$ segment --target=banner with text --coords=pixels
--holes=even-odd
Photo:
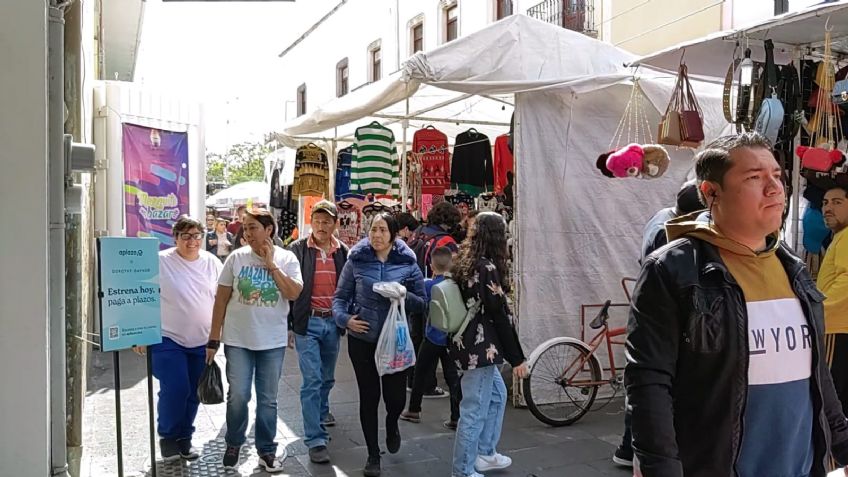
[[[171,227],[180,215],[189,213],[188,154],[188,134],[152,128],[124,123],[123,128],[124,189],[125,195],[126,234],[129,237],[154,237],[159,239],[161,250],[175,245]]]
[[[115,351],[129,348],[133,346],[143,346],[161,343],[161,325],[158,251],[160,242],[153,238],[104,237],[98,239],[98,269],[100,312],[101,351]]]

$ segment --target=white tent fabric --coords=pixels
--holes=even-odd
[[[607,151],[630,94],[633,71],[623,65],[636,59],[633,55],[584,35],[519,15],[515,15],[430,52],[416,54],[405,66],[403,76],[395,75],[332,102],[286,126],[280,136],[286,141],[297,141],[297,135],[313,134],[335,139],[351,133],[354,127],[383,116],[381,122],[390,124],[399,140],[400,119],[385,120],[406,115],[406,99],[410,100],[409,111],[418,117],[449,117],[462,120],[509,121],[510,107],[501,103],[505,95],[516,102],[516,206],[518,242],[515,272],[519,280],[519,304],[520,336],[527,351],[553,336],[579,336],[580,304],[624,300],[618,283],[622,277],[638,273],[638,248],[644,223],[656,210],[672,205],[677,191],[692,167],[692,150],[670,151],[673,162],[665,177],[655,180],[605,178],[594,168],[597,155]],[[675,77],[671,73],[643,68],[639,69],[640,83],[649,101],[647,112],[653,133],[672,93]],[[718,84],[693,82],[704,113],[706,139],[717,137],[725,128]],[[451,137],[469,126],[440,123],[435,124]],[[492,130],[506,131],[506,127],[488,126]],[[411,128],[423,121],[411,119]]]
[[[789,13],[756,24],[730,31],[719,32],[696,40],[685,42],[651,54],[638,59],[633,63],[668,70],[676,70],[681,58],[685,58],[690,74],[705,77],[723,78],[733,57],[737,38],[740,42],[742,50],[747,46],[752,49],[752,60],[764,62],[765,58],[762,39],[771,39],[775,44],[775,62],[781,65],[791,60],[795,49],[802,46],[818,46],[822,44],[826,25],[832,30],[833,47],[835,51],[848,51],[848,1],[843,1],[819,4],[797,12]]]
[[[216,193],[207,198],[206,203],[206,207],[229,208],[236,205],[244,204],[251,200],[255,203],[264,204],[269,204],[270,188],[265,182],[253,181],[247,181],[232,186]]]

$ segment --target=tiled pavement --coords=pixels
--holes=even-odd
[[[579,477],[626,476],[630,473],[613,465],[610,460],[622,426],[622,401],[614,400],[607,407],[591,412],[572,427],[553,428],[540,424],[527,410],[508,407],[499,451],[513,457],[512,468],[488,474],[494,476]],[[279,385],[278,441],[282,450],[284,444],[288,455],[283,476],[360,476],[366,457],[364,441],[358,421],[357,388],[343,342],[337,373],[337,384],[331,396],[331,408],[339,423],[331,429],[330,449],[333,465],[316,465],[309,462],[307,451],[301,439],[302,425],[298,390],[301,382],[295,350],[287,350],[284,365],[284,376]],[[403,446],[397,455],[384,455],[382,464],[384,477],[449,477],[454,435],[440,424],[448,415],[448,399],[424,400],[424,421],[420,424],[401,423]],[[117,476],[112,356],[94,352],[89,372],[89,391],[85,404],[84,448],[82,464],[82,476]],[[125,476],[152,476],[150,468],[145,360],[129,352],[121,352],[123,449]],[[196,420],[195,446],[204,453],[200,460],[189,465],[157,463],[158,475],[162,477],[183,476],[241,476],[267,475],[258,468],[255,451],[247,445],[243,449],[239,473],[225,474],[220,465],[225,421],[225,404],[201,407]],[[219,365],[223,366],[223,353],[218,354]]]

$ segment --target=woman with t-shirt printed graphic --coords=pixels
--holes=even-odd
[[[303,285],[299,263],[292,252],[275,246],[273,240],[275,224],[273,216],[266,209],[245,212],[242,228],[247,245],[232,252],[226,260],[219,280],[207,350],[207,362],[211,362],[221,342],[225,344],[226,372],[229,387],[226,416],[227,430],[225,438],[227,448],[223,460],[224,468],[235,469],[238,465],[240,450],[245,441],[248,422],[248,409],[254,378],[257,398],[255,432],[257,453],[265,470],[272,473],[282,472],[284,456],[277,458],[277,445],[275,441],[277,417],[277,393],[285,349],[292,339],[288,339],[287,320],[290,300],[295,300],[301,292]]]
[[[205,366],[205,346],[209,333],[217,280],[222,267],[221,262],[212,254],[203,250],[204,228],[202,222],[182,215],[172,228],[176,246],[159,252],[159,277],[162,333],[162,343],[146,347],[133,348],[139,354],[151,353],[152,371],[160,384],[157,412],[157,431],[160,437],[160,450],[163,458],[167,463],[181,459],[194,460],[200,456],[192,449],[192,436],[194,432],[194,422],[198,408],[197,385]]]

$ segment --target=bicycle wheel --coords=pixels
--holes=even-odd
[[[601,381],[601,369],[596,360],[591,358],[586,349],[574,343],[568,342],[557,342],[544,349],[533,364],[529,378],[525,379],[523,385],[524,398],[531,413],[543,423],[556,427],[572,424],[581,418],[591,407],[597,395],[599,384],[588,384]]]

